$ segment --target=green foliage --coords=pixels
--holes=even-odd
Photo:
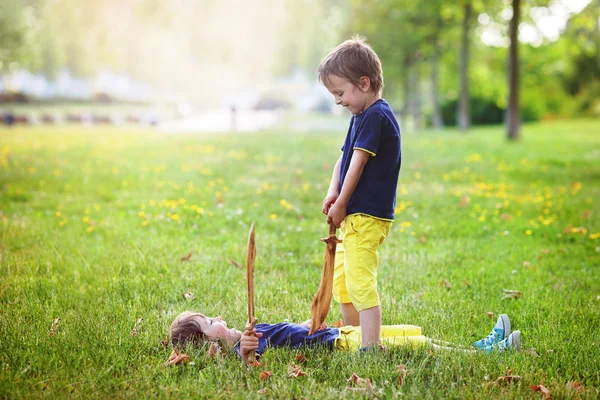
[[[243,262],[249,225],[256,221],[257,258],[256,277],[256,314],[261,322],[306,320],[320,278],[324,247],[318,240],[328,232],[320,207],[344,133],[276,132],[181,135],[118,129],[69,127],[0,129],[0,392],[1,398],[256,398],[265,387],[270,398],[362,398],[362,394],[349,391],[346,380],[353,372],[372,381],[382,398],[538,398],[528,385],[545,384],[556,398],[597,398],[600,385],[597,363],[600,358],[599,200],[598,121],[568,121],[524,126],[524,141],[506,145],[500,128],[475,128],[469,136],[452,130],[403,136],[404,164],[399,182],[396,221],[380,252],[379,286],[385,324],[410,323],[422,326],[425,335],[466,345],[488,334],[493,323],[486,312],[510,314],[513,328],[522,330],[523,352],[502,354],[465,354],[394,349],[384,353],[360,355],[304,350],[306,377],[287,379],[288,364],[296,361],[297,351],[267,351],[263,368],[246,369],[233,354],[220,361],[209,360],[205,348],[181,348],[194,364],[164,367],[171,349],[161,345],[171,321],[179,312],[190,309],[224,317],[232,327],[243,328],[246,317],[245,274],[227,260]],[[503,386],[495,381],[510,369],[521,381]],[[522,291],[520,299],[502,299],[503,288]],[[407,366],[406,383],[399,387],[397,365]],[[334,304],[328,322],[340,319],[340,312]],[[262,369],[274,372],[268,381],[258,378]],[[193,255],[187,263],[180,259],[191,250]],[[191,301],[181,295],[190,291],[196,296]],[[449,290],[439,284],[443,279],[451,284]]]

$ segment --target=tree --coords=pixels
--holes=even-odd
[[[470,100],[469,91],[469,73],[468,75],[469,59],[470,36],[471,30],[470,23],[471,23],[473,7],[470,0],[467,0],[463,5],[462,41],[461,45],[460,68],[460,91],[459,106],[458,125],[461,130],[466,130],[470,127],[471,121],[469,104]]]
[[[519,97],[519,70],[518,47],[518,27],[520,16],[520,0],[513,0],[512,5],[513,14],[510,23],[509,33],[510,37],[509,62],[509,89],[508,112],[508,121],[507,138],[510,140],[517,140],[520,135],[520,120]]]

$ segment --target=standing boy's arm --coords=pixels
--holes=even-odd
[[[327,215],[332,204],[336,201],[339,195],[340,172],[343,155],[342,153],[337,161],[334,167],[331,182],[326,197],[323,202],[322,208],[322,212]]]
[[[348,170],[345,177],[341,192],[335,203],[329,210],[327,222],[332,223],[338,228],[346,216],[346,210],[347,204],[359,181],[365,166],[371,155],[365,151],[358,149],[354,149]]]

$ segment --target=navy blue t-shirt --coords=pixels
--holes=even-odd
[[[309,328],[298,324],[284,322],[275,324],[256,324],[256,332],[264,334],[259,340],[257,353],[262,354],[268,346],[274,348],[278,347],[295,348],[303,346],[314,347],[321,345],[333,351],[333,346],[336,338],[339,337],[339,329],[335,328],[327,328],[316,332],[312,335],[309,335]],[[235,345],[234,351],[240,356],[240,342]]]
[[[348,203],[346,213],[350,214],[363,213],[379,218],[393,220],[397,186],[401,164],[401,141],[400,128],[391,108],[384,99],[379,99],[361,114],[353,115],[345,142],[342,148],[343,155],[340,173],[340,193],[350,165],[351,158],[355,149],[360,149],[368,152],[371,156],[365,166],[359,181]]]

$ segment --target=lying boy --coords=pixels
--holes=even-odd
[[[337,328],[328,328],[323,324],[319,330],[312,335],[309,335],[310,320],[300,324],[284,322],[273,324],[257,324],[255,336],[249,331],[242,332],[228,327],[226,322],[220,316],[212,318],[193,312],[183,312],[172,322],[169,333],[169,341],[175,346],[189,343],[218,342],[223,345],[233,347],[236,354],[246,361],[253,352],[259,357],[268,348],[286,347],[290,348],[322,346],[331,350],[340,350],[357,351],[362,347],[362,341],[360,327],[348,326]],[[485,352],[512,350],[520,350],[520,331],[511,332],[510,321],[506,314],[501,314],[491,333],[487,337],[472,344],[472,349],[467,349],[423,336],[420,327],[412,325],[383,325],[381,331],[381,344],[392,347],[400,345],[425,346],[435,349],[449,349],[465,351],[474,351],[478,349]]]

